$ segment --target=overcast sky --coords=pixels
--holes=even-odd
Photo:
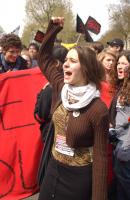
[[[77,12],[83,21],[85,23],[89,15],[95,18],[101,25],[101,32],[98,36],[94,36],[98,38],[99,37],[108,29],[108,7],[107,9],[108,4],[113,3],[115,3],[119,0],[72,0],[73,4],[73,9],[76,16]],[[5,32],[8,33],[12,31],[18,26],[21,25],[19,26],[23,27],[25,19],[25,6],[26,0],[0,0],[0,26],[2,26]]]
[[[22,25],[23,25],[23,22],[25,14],[25,4],[26,0],[0,0],[0,25],[4,30],[7,34],[8,33],[14,30],[17,26]]]

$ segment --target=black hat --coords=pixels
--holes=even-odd
[[[113,46],[117,46],[124,47],[124,43],[123,40],[119,39],[120,38],[117,38],[113,39],[111,41],[107,42],[108,45]]]

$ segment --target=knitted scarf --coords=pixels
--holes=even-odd
[[[62,89],[61,93],[61,97],[63,105],[67,110],[73,111],[78,110],[86,106],[95,98],[100,96],[100,93],[98,89],[97,91],[95,84],[91,83],[90,84],[83,86],[78,86],[80,87],[69,85],[70,84],[65,84]]]

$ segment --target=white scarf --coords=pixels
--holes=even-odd
[[[100,93],[98,89],[97,91],[95,84],[90,83],[90,84],[83,86],[78,86],[80,87],[69,85],[70,84],[65,84],[62,89],[61,93],[61,97],[63,105],[67,110],[73,111],[78,110],[86,106],[95,98],[100,96]],[[70,98],[75,101],[74,103],[70,103],[69,100]]]

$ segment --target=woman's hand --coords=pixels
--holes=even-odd
[[[52,20],[54,24],[59,24],[62,28],[64,24],[64,17],[52,17],[51,20]]]

